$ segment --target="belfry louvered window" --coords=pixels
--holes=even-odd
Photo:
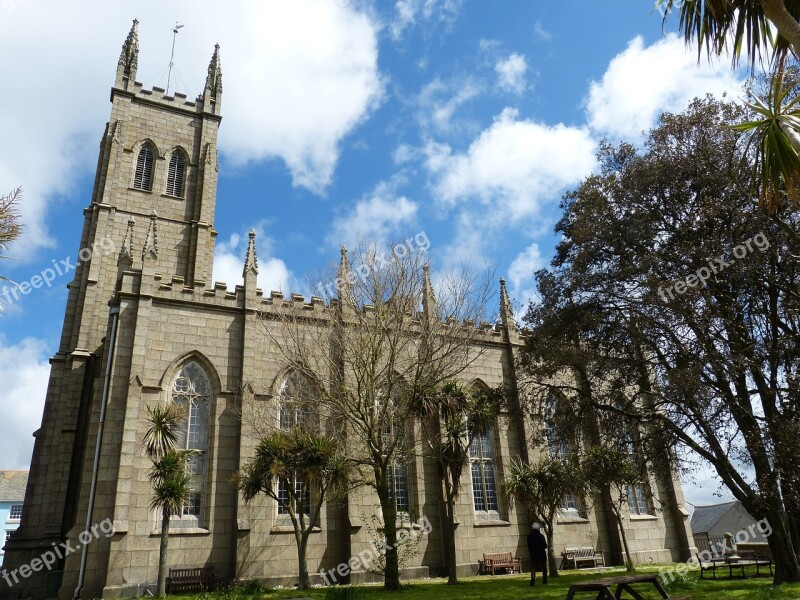
[[[181,152],[176,151],[172,155],[169,164],[167,177],[166,194],[171,196],[182,197],[185,177],[185,159]]]
[[[154,154],[152,148],[145,143],[140,150],[137,159],[133,187],[137,189],[149,191],[152,189],[153,167],[154,161]]]

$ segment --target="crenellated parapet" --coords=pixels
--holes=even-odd
[[[219,107],[216,99],[207,98],[205,94],[197,96],[196,100],[189,100],[186,94],[178,92],[167,93],[165,89],[157,86],[148,89],[144,87],[142,83],[136,81],[126,87],[115,86],[112,90],[112,99],[116,95],[128,96],[142,102],[147,103],[171,110],[211,116],[219,118]]]

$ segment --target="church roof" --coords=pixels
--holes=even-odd
[[[690,522],[691,529],[693,534],[708,533],[720,519],[730,510],[739,503],[736,501],[730,502],[706,506],[697,506],[692,515]]]
[[[28,471],[0,471],[0,502],[23,502],[29,473]]]

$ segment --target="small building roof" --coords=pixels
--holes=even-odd
[[[737,501],[730,502],[706,506],[696,506],[691,518],[690,523],[691,529],[693,534],[700,534],[709,532],[718,521],[730,510],[739,503]]]
[[[20,502],[24,501],[25,494],[29,472],[27,471],[0,471],[0,502]]]

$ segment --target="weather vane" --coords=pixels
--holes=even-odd
[[[169,94],[169,90],[171,78],[171,73],[173,69],[174,65],[174,55],[176,38],[179,30],[185,26],[180,24],[176,21],[175,27],[172,30],[173,34],[173,38],[171,54],[169,65],[168,77],[165,94],[168,95]]]

